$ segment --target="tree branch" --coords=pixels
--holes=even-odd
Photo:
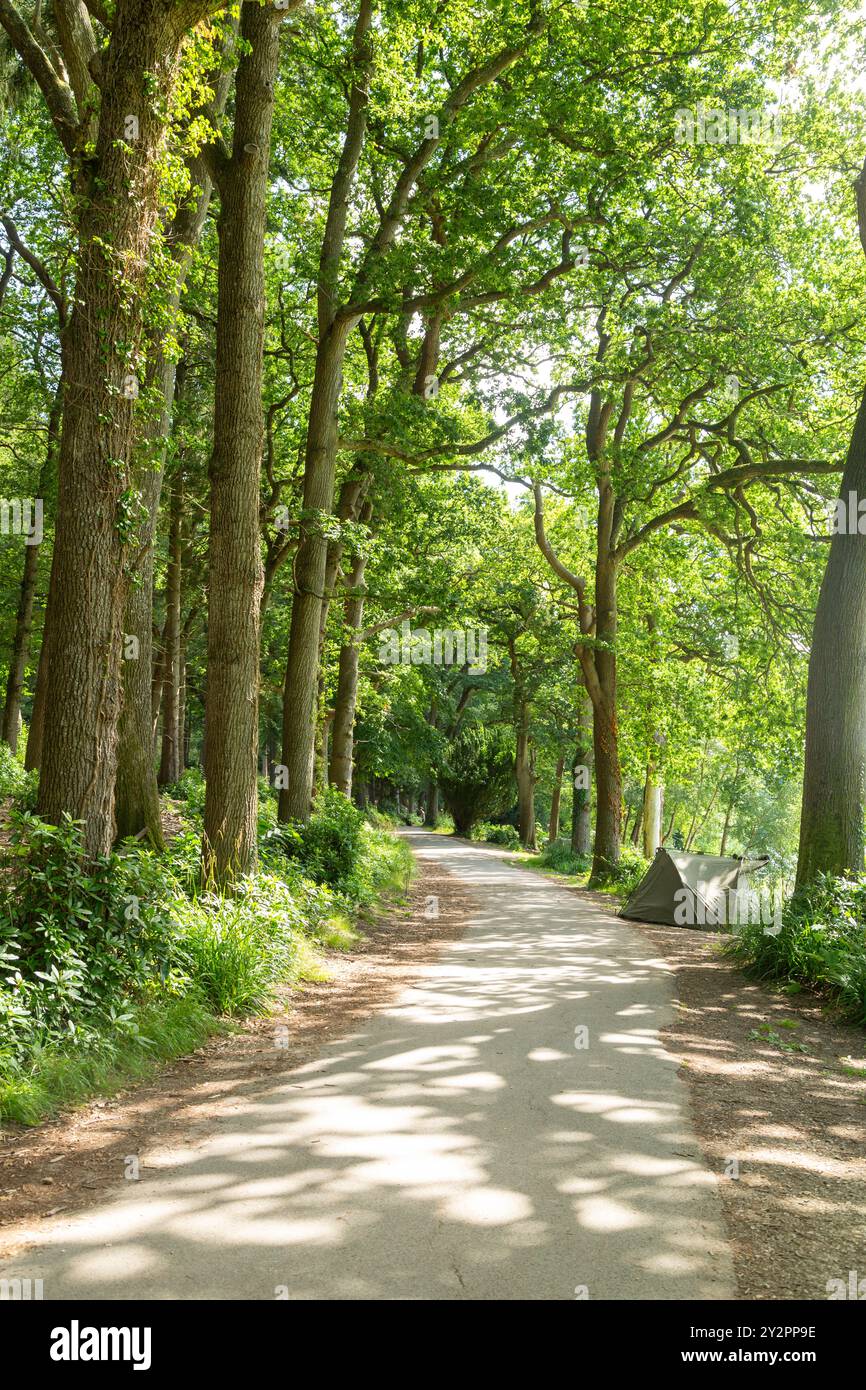
[[[0,21],[12,44],[41,90],[60,141],[67,154],[71,156],[75,150],[79,121],[74,95],[70,86],[59,77],[44,50],[35,37],[13,0],[0,0]]]
[[[0,220],[4,228],[10,247],[14,249],[25,263],[33,270],[46,292],[54,303],[57,311],[59,328],[64,330],[67,320],[67,308],[66,299],[40,258],[26,247],[21,240],[16,227],[10,218],[3,216]]]

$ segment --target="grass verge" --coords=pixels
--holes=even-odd
[[[358,939],[360,923],[382,903],[406,891],[414,864],[409,847],[389,830],[369,825],[347,799],[325,796],[306,827],[278,827],[272,793],[262,793],[259,867],[223,894],[201,886],[199,868],[203,783],[188,773],[168,800],[178,830],[164,855],[130,842],[98,864],[84,862],[79,827],[70,821],[55,827],[22,810],[12,814],[12,831],[0,868],[7,894],[0,910],[0,1120],[30,1125],[94,1095],[105,1095],[151,1075],[160,1065],[198,1048],[212,1033],[232,1026],[230,1020],[272,1012],[277,987],[327,978],[327,952],[348,950]]]

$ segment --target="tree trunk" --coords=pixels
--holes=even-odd
[[[359,318],[337,314],[336,287],[344,245],[349,201],[366,134],[369,71],[372,61],[370,0],[361,0],[354,30],[348,124],[332,187],[320,254],[317,290],[318,341],[306,439],[302,522],[294,567],[294,588],[284,690],[282,759],[287,771],[287,787],[280,792],[278,814],[281,821],[308,821],[313,789],[321,605],[325,596],[327,545],[319,517],[332,514],[338,431],[338,411],[346,343]]]
[[[34,603],[41,547],[41,543],[25,545],[24,564],[10,660],[2,725],[2,738],[14,753],[17,749],[21,714],[21,705],[26,669],[29,658]],[[43,499],[48,490],[54,473],[61,426],[63,381],[56,389],[49,414],[47,447],[38,485],[39,497]]]
[[[553,844],[557,840],[559,833],[560,813],[563,775],[565,763],[565,756],[560,756],[557,761],[554,778],[548,834],[548,843]]]
[[[139,442],[139,447],[148,457],[148,465],[138,467],[139,495],[147,516],[141,534],[134,582],[129,586],[124,615],[124,633],[137,639],[137,656],[123,662],[123,704],[119,722],[116,782],[116,835],[118,840],[144,833],[154,849],[164,848],[155,768],[152,711],[153,658],[153,599],[154,543],[158,518],[165,450],[170,429],[176,366],[159,351],[148,378],[148,386],[159,394],[160,414],[147,437]],[[158,463],[154,468],[151,449],[157,451]]]
[[[608,505],[604,497],[600,506],[599,541],[596,567],[596,646],[593,655],[597,684],[593,707],[594,762],[596,785],[596,818],[592,868],[589,882],[593,885],[604,880],[619,861],[621,841],[622,788],[618,741],[616,640],[617,632],[616,564],[609,554],[609,526],[603,523],[602,514]]]
[[[578,722],[578,742],[572,767],[572,813],[571,842],[573,854],[587,857],[591,851],[591,786],[594,761],[592,739],[593,709],[588,696],[584,690],[580,704]],[[587,768],[587,784],[586,788],[574,786],[577,768]]]
[[[515,773],[518,787],[518,828],[522,847],[533,852],[537,847],[534,796],[536,782],[535,765],[535,754],[529,729],[528,716],[528,705],[522,699],[520,703],[516,743]]]
[[[799,889],[821,873],[841,875],[863,872],[866,801],[866,535],[839,531],[832,537],[814,622],[808,675],[803,793],[796,885]],[[866,497],[866,391],[861,400],[841,482],[840,497],[847,508],[849,496]]]
[[[25,770],[30,771],[40,767],[44,740],[44,723],[50,652],[51,581],[50,583],[44,611],[42,640],[37,670],[33,706],[25,756]]]
[[[158,780],[161,786],[172,785],[178,781],[182,768],[181,673],[181,611],[182,589],[182,521],[184,493],[182,463],[178,461],[177,471],[172,482],[168,562],[166,582],[166,612],[164,674],[163,679],[163,722],[161,756]]]
[[[137,366],[143,346],[151,246],[159,211],[161,173],[168,126],[164,112],[174,85],[185,22],[179,9],[149,0],[117,0],[110,40],[102,63],[99,125],[86,188],[81,180],[75,303],[63,341],[65,382],[55,546],[56,582],[52,599],[52,635],[38,812],[54,824],[66,813],[84,823],[84,843],[88,856],[108,854],[114,837],[114,797],[120,705],[123,624],[135,418],[134,401],[124,395],[123,382]]]
[[[706,765],[708,745],[705,745],[702,751],[698,784],[694,796],[695,807],[684,842],[684,850],[689,850],[696,831],[698,818],[700,813],[700,803],[706,772]]]
[[[241,31],[248,46],[238,67],[232,154],[220,174],[218,305],[215,388],[214,445],[210,466],[211,504],[210,510],[208,644],[203,862],[204,879],[222,885],[253,868],[256,856],[259,647],[259,618],[263,579],[259,522],[260,478],[264,431],[262,396],[265,297],[264,249],[272,118],[279,56],[280,12],[249,2],[242,7]]]
[[[431,778],[427,784],[425,816],[424,827],[435,828],[439,818],[439,789],[438,782]]]
[[[691,851],[694,842],[698,834],[702,831],[708,820],[717,799],[718,793],[718,786],[713,791],[704,813],[700,820],[697,819],[697,812],[693,819],[688,838],[685,847],[686,851]]]
[[[301,526],[301,538],[294,564],[294,586],[284,691],[282,760],[286,768],[286,787],[280,791],[278,815],[281,821],[308,821],[313,791],[321,612],[325,589],[328,542],[313,521]],[[345,322],[333,325],[318,347],[309,421],[302,511],[307,515],[330,514],[333,506],[334,474],[337,440],[337,412],[342,379],[342,365],[348,326]]]
[[[653,859],[661,841],[662,786],[657,779],[657,770],[654,761],[650,759],[647,766],[644,806],[643,827],[643,853],[646,858]]]
[[[179,654],[179,699],[178,726],[180,738],[179,774],[183,773],[188,764],[189,744],[189,732],[187,718],[186,643],[181,639]]]
[[[353,735],[357,693],[360,649],[359,640],[365,601],[363,582],[366,560],[363,556],[357,556],[348,578],[348,592],[344,605],[344,639],[340,650],[337,689],[335,698],[330,771],[330,783],[346,795],[351,796],[353,768]]]
[[[148,392],[159,395],[160,411],[138,445],[143,459],[138,471],[137,486],[146,517],[140,540],[136,583],[128,593],[124,630],[138,638],[139,660],[124,665],[123,709],[120,717],[116,809],[119,836],[136,835],[144,829],[154,846],[162,846],[155,759],[163,681],[165,648],[153,663],[153,548],[157,530],[164,469],[176,391],[182,378],[183,363],[178,367],[165,353],[161,334],[153,333],[149,345]],[[192,196],[177,209],[167,237],[174,265],[174,277],[170,288],[168,308],[172,315],[177,313],[190,262],[201,235],[211,200],[212,184],[204,152],[199,151],[187,161]],[[214,96],[205,114],[214,125],[224,107],[232,74],[228,61],[210,78]],[[233,30],[227,34],[224,57],[234,45]]]
[[[719,857],[724,857],[726,852],[730,823],[734,805],[734,799],[732,796],[727,805],[720,844],[719,853]]]
[[[153,665],[151,691],[151,737],[153,753],[156,754],[160,746],[159,734],[164,676],[165,648],[165,623],[153,652]]]
[[[640,842],[646,804],[646,785],[645,785],[639,804],[636,809],[636,814],[634,823],[632,827],[630,839],[632,846],[636,848]]]
[[[330,727],[333,715],[325,710],[325,678],[324,659],[329,611],[340,570],[344,547],[341,539],[328,541],[322,602],[320,606],[317,693],[316,703],[317,727],[314,760],[314,785],[320,788],[326,787],[329,780],[329,766],[328,747]],[[370,479],[369,473],[351,475],[344,480],[336,513],[341,523],[358,519],[364,491]],[[351,716],[354,720],[354,698]]]

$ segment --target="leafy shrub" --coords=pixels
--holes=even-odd
[[[151,1076],[162,1063],[198,1048],[213,1033],[225,1027],[194,995],[129,1008],[127,1021],[120,1026],[93,1033],[84,1049],[56,1046],[34,1050],[27,1057],[13,1058],[0,1054],[0,1117],[25,1125],[34,1124],[63,1106],[81,1101],[94,1094],[108,1095],[133,1081]]]
[[[26,1046],[86,1041],[89,1029],[108,1019],[115,1025],[125,1020],[125,1004],[132,993],[143,995],[155,979],[170,988],[173,966],[171,925],[162,905],[148,889],[148,859],[128,860],[116,855],[84,866],[80,827],[67,817],[57,828],[25,813],[14,816],[10,850],[1,871],[8,876],[8,891],[0,913],[0,957],[5,975],[0,990],[0,1032],[6,1041],[6,1052],[16,1053]]]
[[[396,816],[385,811],[381,808],[370,805],[363,812],[364,818],[367,824],[377,829],[385,830],[394,828],[401,823]]]
[[[846,1015],[866,1026],[866,875],[850,879],[822,875],[812,884],[800,890],[783,906],[780,931],[775,935],[766,933],[766,923],[747,923],[739,928],[724,950],[744,965],[756,978],[782,980],[794,987],[805,986],[836,999]]]
[[[643,856],[637,848],[629,844],[621,847],[620,859],[616,865],[610,868],[600,879],[597,886],[623,899],[627,899],[641,880],[649,867],[650,861]]]
[[[512,798],[514,761],[511,736],[503,726],[490,728],[479,725],[468,725],[448,745],[438,781],[446,804],[453,817],[456,833],[467,836],[476,822],[504,812]]]
[[[275,825],[266,836],[266,845],[277,847],[290,859],[295,861],[314,882],[328,884],[351,895],[354,886],[364,823],[363,814],[346,796],[329,787],[320,798],[307,824]]]
[[[482,822],[472,827],[471,838],[515,850],[520,848],[520,841],[519,834],[516,828],[509,824],[492,824],[488,822]]]
[[[38,777],[36,771],[27,773],[24,768],[21,754],[13,754],[7,744],[0,742],[0,801],[9,798],[15,801],[20,808],[30,810],[35,804]]]
[[[205,792],[205,782],[202,772],[196,768],[187,768],[181,775],[177,783],[166,789],[169,795],[186,802],[187,808],[193,815],[201,816],[204,810]]]
[[[288,878],[262,872],[240,882],[231,896],[195,895],[200,843],[194,830],[175,839],[167,856],[138,847],[88,863],[84,860],[80,826],[67,818],[57,828],[25,813],[13,816],[11,841],[0,868],[8,883],[0,921],[0,1085],[17,1078],[14,1095],[26,1081],[28,1062],[42,1070],[56,1050],[103,1055],[105,1035],[135,1037],[139,1012],[152,1004],[166,1009],[175,998],[197,999],[206,1013],[233,1014],[260,1011],[276,983],[318,971],[313,942],[339,946],[351,940],[341,899],[326,886],[314,884],[294,870]]]
[[[320,929],[335,914],[334,897],[327,889],[305,885],[305,892],[274,874],[261,873],[240,881],[230,897],[211,894],[177,900],[172,909],[178,933],[177,949],[190,979],[195,982],[208,1006],[220,1015],[237,1016],[262,1012],[267,1006],[276,984],[299,977],[299,965],[306,963],[305,932]]]
[[[558,840],[545,846],[541,852],[540,861],[542,865],[550,868],[557,872],[569,875],[582,875],[588,873],[591,865],[591,856],[577,856],[572,849],[570,841],[564,840]]]

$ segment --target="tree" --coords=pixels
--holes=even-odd
[[[453,817],[456,833],[467,836],[478,821],[500,814],[506,809],[512,792],[514,772],[514,759],[507,732],[501,728],[488,729],[469,724],[449,744],[439,781],[447,807]]]
[[[241,34],[246,48],[238,67],[232,151],[215,146],[214,167],[220,198],[219,297],[215,378],[214,448],[210,466],[209,595],[205,765],[206,788],[203,855],[204,878],[223,884],[252,868],[256,858],[259,652],[259,626],[263,579],[259,520],[261,467],[264,426],[262,404],[265,299],[264,278],[264,244],[270,148],[282,13],[251,2],[242,7]]]
[[[128,579],[126,569],[136,504],[132,487],[135,399],[124,383],[141,372],[149,269],[160,204],[160,168],[168,132],[164,113],[174,94],[185,38],[194,24],[222,7],[221,0],[117,0],[104,51],[98,46],[87,7],[70,0],[55,7],[68,79],[60,75],[13,1],[1,0],[0,22],[40,89],[69,164],[78,210],[78,260],[74,306],[63,342],[65,380],[76,385],[64,393],[52,602],[53,636],[45,714],[44,754],[39,787],[39,813],[57,823],[65,813],[85,822],[84,843],[89,855],[107,854],[114,836],[114,794],[123,661],[135,648],[124,644],[123,617]]]

